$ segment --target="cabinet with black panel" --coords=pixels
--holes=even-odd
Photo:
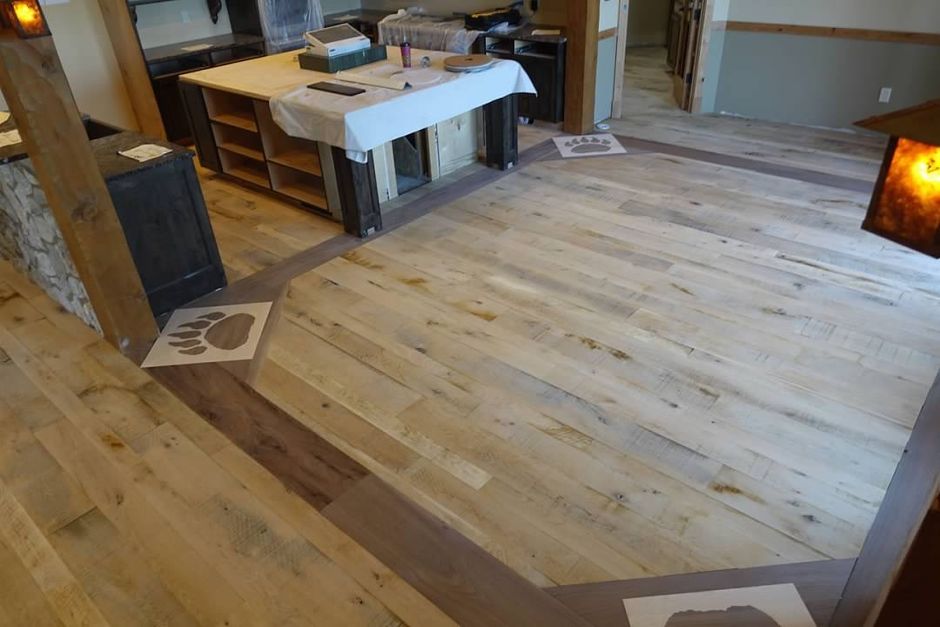
[[[533,34],[533,31],[551,29],[555,27],[528,26],[502,33],[491,32],[480,35],[475,44],[476,50],[498,58],[510,59],[519,62],[532,81],[537,91],[537,95],[520,95],[518,99],[519,115],[524,117],[551,122],[563,121],[564,105],[565,57],[566,39],[563,33],[556,35]]]
[[[131,254],[134,260],[154,315],[159,317],[197,298],[226,285],[226,277],[195,170],[192,151],[129,131],[94,140],[92,147],[124,231]],[[141,144],[156,144],[171,149],[168,154],[141,163],[117,153]]]

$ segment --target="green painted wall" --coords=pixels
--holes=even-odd
[[[710,49],[707,76],[718,78],[705,86],[702,110],[735,114],[767,120],[841,128],[865,117],[898,109],[940,97],[940,46],[734,31],[716,31]],[[891,102],[885,105],[877,101],[881,87],[891,87],[893,91]]]

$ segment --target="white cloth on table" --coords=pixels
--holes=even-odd
[[[416,68],[423,56],[431,57],[431,66],[442,74],[438,82],[414,86],[403,91],[348,83],[364,89],[365,93],[350,97],[302,87],[271,97],[270,104],[273,119],[288,135],[326,143],[346,149],[347,158],[360,163],[367,163],[367,152],[390,141],[421,130],[514,93],[537,93],[529,77],[516,61],[498,60],[486,71],[464,74],[447,72],[443,67],[443,59],[452,54],[422,50],[412,50],[412,61]],[[380,76],[390,76],[402,71],[397,50],[389,48],[389,60],[356,68],[355,72],[365,72]],[[322,80],[342,82],[321,73],[311,81]]]

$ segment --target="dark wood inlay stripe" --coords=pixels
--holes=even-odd
[[[518,575],[476,545],[405,498],[372,475],[324,509],[323,514],[423,594],[463,627],[524,626],[557,627],[589,627],[589,623],[549,595]]]
[[[870,194],[873,192],[875,182],[785,165],[737,156],[685,147],[673,144],[617,135],[617,139],[627,148],[660,153],[756,172],[773,176]]]
[[[285,412],[255,391],[219,364],[199,364],[149,369],[150,374],[217,429],[310,504],[320,510],[370,474],[368,470],[298,422]]]
[[[150,369],[153,376],[299,496],[330,518],[337,526],[462,626],[524,625],[590,627],[589,623],[440,520],[411,502],[343,453],[238,379],[220,364],[204,364]],[[311,393],[305,411],[347,412],[326,398]]]
[[[902,566],[931,505],[940,490],[940,374],[938,374],[919,415],[907,445],[863,546],[858,560],[847,584],[844,597],[831,623],[832,627],[854,627],[871,624],[868,620],[877,616]]]
[[[796,586],[808,609],[818,625],[827,625],[839,600],[847,578],[855,560],[844,559],[688,574],[631,580],[563,586],[546,590],[553,596],[596,627],[624,627],[627,623],[622,599],[753,586],[792,583]]]

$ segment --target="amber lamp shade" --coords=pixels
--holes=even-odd
[[[0,0],[0,11],[4,24],[12,28],[20,38],[28,38],[48,36],[50,33],[43,13],[38,0]]]
[[[891,137],[881,172],[863,228],[886,238],[934,257],[940,259],[940,147],[904,138]]]

